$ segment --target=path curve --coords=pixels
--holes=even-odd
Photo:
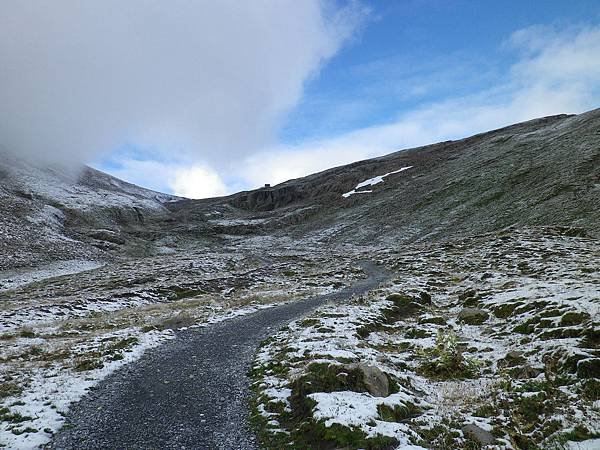
[[[54,438],[48,448],[58,450],[99,450],[228,449],[251,450],[259,447],[248,423],[250,383],[247,373],[259,343],[282,326],[330,300],[341,300],[372,290],[389,277],[382,268],[370,262],[361,264],[368,277],[338,292],[260,311],[251,315],[233,319],[201,329],[178,332],[175,339],[147,352],[143,358],[122,368],[101,382],[80,401],[72,406],[66,418],[66,426]]]

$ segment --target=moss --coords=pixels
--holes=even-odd
[[[126,338],[119,341],[115,343],[110,345],[107,349],[108,352],[112,352],[125,349],[137,344],[139,342],[138,338],[134,337],[129,337],[131,338]]]
[[[593,349],[600,348],[600,326],[595,323],[588,328],[584,329],[582,334],[583,338],[581,342],[581,347],[584,348]]]
[[[93,359],[84,359],[79,361],[75,364],[74,369],[77,372],[88,371],[96,369],[102,368],[104,365],[101,360],[97,359]]]
[[[406,338],[411,339],[416,339],[425,338],[430,336],[430,333],[425,330],[420,329],[416,328],[410,328],[404,334]]]
[[[582,425],[577,426],[571,431],[563,434],[564,438],[570,441],[580,442],[595,438],[600,437],[600,433],[595,433],[589,432],[591,431]]]
[[[27,433],[36,433],[40,430],[31,427],[27,427],[23,429],[19,429],[15,428],[10,431],[15,435],[21,435]]]
[[[398,443],[395,439],[382,436],[368,438],[364,432],[357,428],[352,428],[335,424],[330,427],[326,427],[323,421],[317,421],[312,418],[312,411],[316,403],[306,396],[313,390],[322,392],[334,389],[345,389],[353,382],[347,377],[338,377],[341,366],[314,363],[310,365],[307,374],[300,380],[296,380],[292,387],[292,395],[290,399],[291,411],[287,411],[285,403],[281,402],[270,402],[263,396],[258,395],[258,383],[255,383],[251,419],[263,448],[268,449],[277,449],[285,448],[298,450],[305,449],[361,448],[375,450],[394,449]],[[276,413],[279,422],[289,433],[274,433],[269,427],[267,418],[258,413],[258,404],[263,404],[267,412]],[[261,380],[261,372],[255,371],[253,375],[255,380]],[[348,377],[353,377],[351,372]]]
[[[430,348],[422,351],[421,356],[422,361],[417,370],[418,373],[431,379],[440,380],[475,378],[479,372],[477,363],[470,359],[465,358],[460,350],[456,336],[453,332],[448,330],[444,331],[440,330],[437,335],[435,347]]]
[[[497,306],[493,308],[492,312],[495,317],[503,319],[507,318],[512,315],[515,310],[518,306],[522,305],[522,303],[517,302],[515,303],[508,303]]]
[[[272,360],[266,364],[254,367],[248,372],[250,376],[255,379],[259,378],[267,374],[281,377],[285,377],[289,372],[289,367],[281,362],[276,360]]]
[[[581,387],[580,392],[583,398],[590,401],[595,401],[600,400],[600,380],[592,378],[583,381]]]
[[[451,423],[446,419],[444,419],[441,424],[438,424],[430,428],[428,427],[417,430],[421,439],[417,445],[432,449],[456,449],[463,448],[460,441],[461,435],[457,430],[458,427]]]
[[[0,421],[11,423],[15,424],[33,420],[33,418],[28,416],[24,416],[17,412],[11,412],[8,408],[2,407],[4,408],[0,408]]]
[[[385,329],[386,327],[395,323],[401,319],[413,316],[424,308],[419,304],[414,302],[412,297],[400,294],[391,294],[386,298],[394,304],[393,306],[382,310],[380,316],[376,319],[362,326],[357,329],[357,334],[359,338],[366,339],[371,332],[379,331]]]
[[[531,438],[531,437],[521,434],[516,433],[511,436],[516,445],[519,450],[538,450],[539,448]]]
[[[549,309],[539,313],[539,317],[544,318],[557,317],[561,315],[563,313],[559,310],[561,309]]]
[[[540,393],[536,395],[520,397],[515,401],[516,412],[526,423],[531,424],[543,419],[542,415],[545,415],[549,408],[545,400],[546,396]]]
[[[535,328],[533,325],[526,322],[526,323],[521,324],[514,327],[512,331],[516,333],[529,335],[535,332]]]
[[[344,448],[372,450],[390,450],[396,448],[398,444],[397,440],[393,438],[379,435],[371,438],[367,438],[365,433],[357,428],[352,428],[336,424],[326,427],[322,421],[309,421],[302,424],[297,433],[294,433],[296,448],[307,449],[323,449]]]
[[[25,338],[33,338],[35,337],[35,333],[32,330],[28,329],[24,329],[20,331],[19,336]]]
[[[309,365],[307,373],[295,380],[292,384],[292,398],[297,399],[316,392],[333,392],[344,391],[367,392],[363,379],[363,373],[357,368],[350,368],[347,366],[325,363],[313,363]]]
[[[299,324],[300,326],[305,328],[312,327],[319,325],[322,322],[318,319],[314,318],[308,318],[300,321]]]
[[[328,327],[318,327],[316,331],[323,334],[332,333],[336,330],[333,329]]]
[[[443,325],[441,326],[446,325],[446,320],[442,317],[437,316],[435,317],[424,318],[419,321],[420,324],[428,324]]]
[[[0,399],[18,395],[22,393],[22,388],[18,384],[14,382],[5,382],[0,384]]]
[[[557,328],[542,332],[538,335],[538,339],[545,340],[564,339],[577,338],[581,336],[582,330],[578,328]]]
[[[486,404],[479,407],[474,411],[473,415],[477,417],[485,417],[483,418],[493,417],[498,414],[497,413],[497,412],[493,405],[489,404]]]
[[[566,312],[562,317],[560,321],[560,326],[570,326],[579,325],[590,318],[589,314],[582,312]]]
[[[382,404],[377,406],[377,409],[380,419],[387,422],[400,422],[417,416],[421,414],[421,410],[415,405],[411,403],[407,403],[406,405],[395,405],[392,407]]]

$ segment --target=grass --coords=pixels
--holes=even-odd
[[[6,382],[0,383],[0,400],[5,398],[20,395],[23,389],[15,382],[10,381]]]
[[[11,412],[7,407],[0,407],[0,421],[9,423],[13,424],[17,424],[33,420],[33,418],[28,416],[24,416],[17,412]]]
[[[459,348],[456,334],[450,330],[439,330],[436,339],[436,344],[433,348],[426,349],[420,352],[421,363],[418,368],[417,372],[429,378],[437,380],[449,380],[454,379],[477,378],[479,371],[479,363],[472,359],[465,357]]]

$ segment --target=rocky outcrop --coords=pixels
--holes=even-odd
[[[459,321],[471,325],[480,325],[487,321],[489,317],[489,313],[480,309],[476,308],[464,308],[459,312],[458,317]]]

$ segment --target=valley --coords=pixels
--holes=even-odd
[[[58,167],[41,167],[13,157],[0,159],[0,445],[10,449],[142,448],[305,449],[591,449],[600,444],[600,246],[600,109],[581,114],[544,117],[468,138],[401,151],[267,187],[218,198],[191,200],[142,189],[90,168],[79,171]]]

